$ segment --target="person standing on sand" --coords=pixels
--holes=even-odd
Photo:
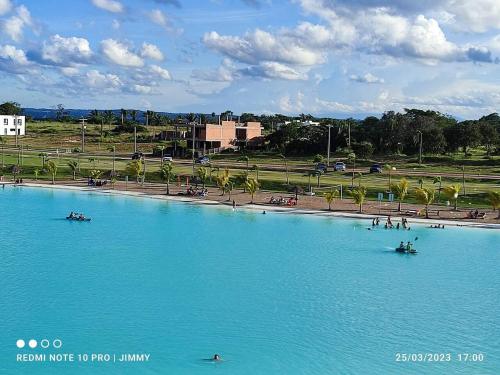
[[[236,205],[235,200],[233,200],[232,205],[233,209],[235,209]]]

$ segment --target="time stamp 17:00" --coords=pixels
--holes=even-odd
[[[482,362],[486,359],[483,353],[459,353],[455,354],[449,353],[405,353],[399,352],[395,354],[395,361],[398,362],[450,362],[454,361],[461,362]]]

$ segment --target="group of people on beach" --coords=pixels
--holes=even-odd
[[[391,216],[389,215],[386,222],[384,226],[385,229],[392,229],[394,228],[399,230],[401,228],[405,230],[411,230],[411,228],[408,223],[408,221],[406,218],[402,218],[401,223],[401,225],[399,222],[394,225],[391,219]],[[380,224],[380,219],[377,217],[372,220],[372,227],[379,226]]]
[[[189,196],[199,196],[204,197],[208,196],[208,189],[199,189],[197,186],[194,190],[192,186],[190,186],[187,190],[186,194]]]

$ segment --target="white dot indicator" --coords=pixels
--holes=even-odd
[[[36,348],[38,344],[36,340],[32,339],[31,339],[28,344],[30,348],[34,349],[35,348]]]
[[[21,339],[19,339],[18,341],[17,339],[16,346],[21,349],[22,347],[23,349],[25,345],[25,341]]]

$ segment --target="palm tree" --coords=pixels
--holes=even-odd
[[[348,161],[351,162],[352,162],[352,176],[351,187],[354,187],[355,170],[356,166],[356,154],[354,153],[349,153],[347,156]]]
[[[461,189],[461,186],[458,184],[453,184],[455,185],[450,185],[445,187],[443,190],[444,195],[449,199],[454,201],[454,208],[455,212],[457,210],[458,200],[458,196]]]
[[[52,178],[52,184],[55,184],[55,179],[57,172],[58,167],[56,163],[52,160],[47,160],[46,163],[46,167],[47,171],[51,174]]]
[[[402,178],[399,183],[391,185],[391,191],[393,191],[397,198],[399,203],[398,204],[398,212],[401,212],[401,208],[402,202],[405,198],[408,193],[409,186],[409,182],[406,178]]]
[[[168,162],[161,167],[160,172],[161,177],[164,182],[166,182],[167,189],[166,192],[167,195],[170,195],[169,185],[171,180],[174,176],[172,163]]]
[[[104,119],[109,126],[108,128],[110,131],[112,125],[116,119],[114,114],[112,110],[106,110],[104,113]]]
[[[258,191],[260,186],[256,179],[252,178],[250,178],[245,182],[246,188],[246,189],[251,196],[251,202],[249,203],[253,203],[253,199],[256,192]]]
[[[216,166],[212,167],[211,166],[210,173],[210,180],[212,183],[212,175],[214,171],[217,172],[216,177],[217,179],[219,176],[219,174],[220,168]]]
[[[38,176],[40,172],[41,171],[37,168],[35,168],[33,172],[34,173],[35,181],[39,180],[38,179]]]
[[[5,166],[4,157],[5,156],[4,153],[4,149],[6,142],[6,140],[2,137],[0,135],[0,143],[2,151],[2,168],[6,167]]]
[[[139,180],[139,177],[141,174],[143,170],[143,165],[141,160],[133,160],[127,164],[126,171],[126,172],[135,177],[136,177],[136,181],[138,184]]]
[[[217,181],[217,185],[221,191],[223,193],[221,194],[223,197],[226,191],[226,187],[230,181],[229,169],[225,169],[223,173],[219,176],[217,176],[216,181]]]
[[[440,199],[442,187],[442,177],[440,176],[435,176],[433,180],[433,184],[439,183],[438,194],[438,198],[437,200],[439,204],[440,200]]]
[[[113,174],[116,170],[115,169],[116,151],[116,147],[117,146],[113,145],[109,147],[108,146],[108,151],[112,152],[113,153],[112,168]]]
[[[420,190],[421,189],[423,188],[424,180],[423,178],[419,178],[418,181],[417,181],[420,186]]]
[[[489,192],[488,193],[488,199],[493,209],[494,210],[498,210],[498,214],[497,219],[500,219],[500,192],[498,191],[491,191]]]
[[[359,186],[350,190],[350,194],[353,199],[355,203],[359,205],[359,213],[363,213],[363,204],[365,200],[367,192],[367,189],[363,186]]]
[[[234,188],[234,183],[232,181],[228,181],[224,188],[224,192],[227,192],[228,194],[228,201],[232,200],[231,199],[231,194]]]
[[[331,189],[333,190],[324,193],[324,197],[326,201],[328,204],[328,210],[331,211],[331,204],[338,198],[340,194],[338,190],[336,189]]]
[[[285,155],[281,154],[277,156],[285,161],[284,162],[285,168],[286,180],[286,184],[289,185],[289,181],[288,166],[287,159]]]
[[[206,183],[209,173],[207,168],[205,167],[199,167],[197,171],[198,176],[200,179],[202,183],[203,189],[205,189]]]
[[[392,175],[392,171],[396,170],[396,168],[389,164],[385,164],[387,165],[384,165],[384,169],[388,171],[389,183],[389,191],[392,192],[392,183],[391,179]]]
[[[248,172],[244,171],[243,171],[236,176],[236,183],[241,186],[243,187],[243,192],[246,192],[246,182],[248,181],[249,177]]]
[[[129,111],[131,118],[132,122],[135,123],[137,122],[137,115],[138,111],[134,109],[133,109],[129,110]]]
[[[72,172],[73,178],[73,180],[76,180],[76,173],[78,169],[78,163],[79,162],[71,160],[73,161],[69,161],[68,164],[69,167]]]
[[[417,202],[421,204],[425,205],[425,214],[426,218],[429,218],[428,208],[430,204],[434,201],[435,193],[435,189],[431,188],[425,188],[421,187],[423,188],[417,188],[415,191]]]
[[[249,157],[246,155],[244,155],[240,157],[236,160],[239,161],[246,162],[246,170],[248,173],[249,167]]]

